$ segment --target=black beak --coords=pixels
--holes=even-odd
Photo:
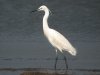
[[[37,9],[35,10],[33,10],[32,13],[37,11]]]

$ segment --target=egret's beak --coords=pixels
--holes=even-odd
[[[32,13],[38,11],[37,9],[35,10],[33,10]]]

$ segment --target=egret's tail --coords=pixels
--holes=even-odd
[[[71,55],[76,56],[77,54],[77,52],[75,48],[74,47],[70,48],[69,50],[67,50]]]

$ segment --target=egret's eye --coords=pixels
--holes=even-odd
[[[40,10],[42,10],[42,8],[40,6]]]

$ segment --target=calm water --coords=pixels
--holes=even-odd
[[[31,1],[25,0],[16,0],[18,1],[12,0],[0,0],[0,69],[5,68],[49,68],[53,69],[54,68],[55,54],[54,48],[50,45],[43,35],[42,26],[42,21],[43,13],[39,12],[33,13],[29,13],[33,10],[37,8],[42,4],[46,4],[52,12],[52,16],[51,14],[49,20],[49,25],[50,27],[55,29],[60,32],[65,36],[67,37],[70,42],[74,45],[77,50],[78,54],[76,57],[73,57],[66,52],[65,53],[65,54],[68,59],[68,64],[70,69],[100,69],[100,1],[98,0],[60,0],[62,1],[52,0],[48,1],[42,0],[41,1],[37,0],[29,0]],[[66,67],[65,66],[61,56],[59,56],[58,69],[62,69]],[[4,72],[0,72],[0,75],[15,75],[19,72],[10,73],[3,71]]]

